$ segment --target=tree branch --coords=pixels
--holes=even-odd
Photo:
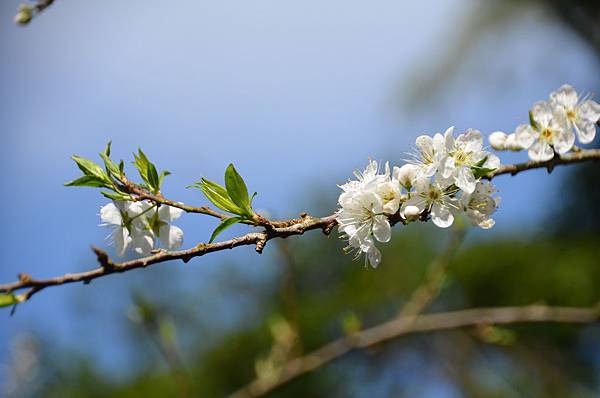
[[[302,357],[291,360],[276,370],[274,375],[266,379],[256,379],[241,389],[232,394],[229,398],[253,398],[262,396],[286,384],[302,375],[318,368],[354,350],[368,348],[400,337],[408,334],[453,329],[479,325],[496,324],[537,323],[562,323],[585,324],[596,322],[600,319],[600,312],[598,308],[555,307],[540,305],[530,305],[532,306],[470,309],[423,315],[415,317],[411,316],[401,317],[341,338],[329,343]]]
[[[10,293],[24,289],[31,289],[16,298],[21,302],[27,300],[36,293],[47,287],[79,282],[88,283],[93,280],[110,274],[126,272],[133,269],[146,267],[155,264],[178,259],[187,262],[192,258],[202,256],[208,253],[229,249],[240,246],[255,245],[256,251],[260,254],[268,241],[275,238],[284,238],[295,235],[301,235],[308,231],[321,229],[327,236],[337,224],[335,214],[321,218],[313,217],[303,213],[300,218],[280,221],[269,221],[264,231],[251,233],[225,241],[209,244],[201,243],[190,249],[169,252],[161,251],[151,256],[123,262],[113,262],[103,250],[94,249],[101,267],[84,272],[67,274],[49,279],[35,279],[26,274],[19,274],[19,281],[0,285],[0,293]],[[549,161],[543,162],[530,161],[512,165],[504,165],[488,175],[487,180],[505,174],[515,175],[521,172],[532,169],[545,168],[551,171],[556,165],[565,165],[600,160],[600,149],[589,149],[558,156]],[[207,207],[196,208],[189,206],[157,196],[143,198],[180,208],[186,211],[204,213],[220,218],[225,216],[213,211],[207,212]],[[398,213],[390,217],[390,223],[406,222]]]

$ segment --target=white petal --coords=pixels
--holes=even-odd
[[[528,153],[530,158],[537,161],[546,161],[552,159],[554,156],[554,151],[546,142],[542,142],[538,141],[533,144],[529,149]]]
[[[434,150],[435,152],[444,153],[445,151],[445,138],[442,134],[438,133],[436,133],[433,137],[433,144]],[[449,128],[446,132],[447,134],[450,129]],[[451,128],[452,130],[453,132],[453,128]]]
[[[451,211],[447,207],[441,206],[438,202],[433,204],[431,214],[433,223],[437,226],[441,228],[446,228],[452,225],[454,217]]]
[[[417,137],[415,142],[418,149],[423,153],[432,153],[433,151],[433,138],[427,135],[422,135],[418,137]]]
[[[419,178],[414,181],[414,185],[416,192],[420,193],[424,193],[428,191],[429,189],[430,183],[429,179],[425,178]]]
[[[550,102],[552,106],[562,106],[568,109],[573,108],[576,106],[578,99],[577,94],[573,87],[567,84],[565,84],[559,88],[556,92],[552,92],[550,95]]]
[[[455,148],[455,140],[453,135],[454,129],[454,125],[446,130],[444,134],[445,146],[447,151],[453,151]]]
[[[534,119],[542,128],[549,126],[554,116],[551,107],[547,103],[543,101],[539,101],[533,106],[531,111]]]
[[[389,222],[385,216],[377,216],[374,221],[373,230],[373,234],[375,238],[380,242],[389,242],[391,238],[391,228]]]
[[[398,193],[398,196],[394,197],[391,201],[390,199],[387,203],[386,202],[383,208],[383,212],[387,214],[394,214],[398,211],[400,204],[400,197]]]
[[[488,153],[485,155],[487,159],[483,166],[485,168],[495,169],[501,166],[501,162],[499,158],[499,157],[494,154]]]
[[[145,211],[151,206],[148,202],[144,201],[139,201],[141,202],[127,202],[127,203],[124,208],[130,218],[136,217],[137,216],[141,214]]]
[[[482,135],[480,131],[475,129],[468,129],[463,136],[463,138],[465,145],[465,152],[477,152],[482,150],[483,146],[483,139]]]
[[[373,245],[372,245],[367,252],[367,256],[369,263],[373,268],[377,268],[380,263],[381,263],[382,257],[381,253],[378,248]]]
[[[115,204],[111,202],[103,206],[100,210],[100,216],[102,221],[107,224],[115,225],[120,226],[122,223],[122,217],[120,211]]]
[[[516,128],[515,133],[515,137],[517,144],[523,148],[529,148],[534,142],[539,134],[528,124],[521,124]]]
[[[161,205],[158,211],[159,218],[163,221],[168,222],[169,222],[173,221],[180,217],[183,212],[183,210],[178,208],[166,205]]]
[[[456,168],[455,163],[455,159],[451,156],[447,156],[442,165],[441,175],[445,178],[448,178],[452,176],[455,172]]]
[[[120,257],[124,256],[126,250],[131,241],[131,238],[127,229],[123,227],[116,227],[113,231],[112,236],[113,240],[116,250],[117,255]]]
[[[132,240],[131,244],[133,249],[136,253],[140,255],[145,256],[149,255],[151,251],[154,247],[154,242],[153,235],[150,231],[146,230],[132,229]]]
[[[575,131],[576,131],[578,140],[583,144],[587,144],[593,141],[595,137],[596,132],[596,128],[595,124],[588,120],[581,120],[574,123]]]
[[[597,123],[600,118],[600,104],[592,100],[587,100],[581,104],[579,111],[579,115],[584,119],[591,121],[593,123]]]
[[[571,129],[566,129],[561,131],[560,131],[553,141],[554,148],[559,154],[563,154],[569,151],[573,146],[575,142],[575,135]]]
[[[162,226],[159,231],[160,239],[163,246],[169,250],[175,249],[181,246],[183,242],[183,231],[179,227],[167,224]]]
[[[475,190],[476,185],[476,181],[472,171],[469,167],[463,167],[465,166],[459,168],[456,177],[456,185],[462,190],[470,194]]]

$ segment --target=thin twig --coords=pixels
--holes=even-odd
[[[230,398],[254,398],[262,396],[313,370],[322,366],[356,349],[363,349],[387,342],[408,334],[424,332],[439,331],[486,324],[543,323],[563,323],[584,324],[596,322],[600,319],[600,311],[596,308],[555,307],[539,305],[512,307],[484,308],[454,311],[416,316],[400,317],[331,342],[312,352],[302,357],[291,360],[276,370],[276,377],[270,377],[266,379],[257,379],[231,395]]]
[[[84,272],[67,274],[48,279],[35,279],[26,274],[21,274],[19,281],[0,285],[0,293],[9,293],[24,289],[31,289],[17,298],[21,301],[25,301],[41,290],[47,287],[77,282],[88,283],[93,280],[110,274],[119,273],[156,264],[179,259],[185,262],[208,253],[230,249],[238,246],[255,245],[256,250],[260,253],[268,241],[275,238],[284,238],[295,235],[301,235],[308,231],[321,229],[327,236],[337,224],[335,214],[322,218],[318,218],[303,214],[302,218],[273,222],[269,222],[269,227],[262,232],[251,233],[225,241],[209,244],[201,243],[191,249],[167,252],[163,251],[148,257],[122,262],[114,262],[100,249],[95,250],[101,265],[100,267]],[[488,175],[487,179],[491,179],[504,174],[510,174],[514,175],[526,170],[542,168],[550,169],[558,165],[563,165],[600,160],[600,149],[590,149],[558,156],[549,161],[543,162],[532,161],[511,165],[504,165]],[[191,211],[200,208],[194,208],[159,197],[147,199]],[[398,213],[390,217],[391,224],[405,221]]]

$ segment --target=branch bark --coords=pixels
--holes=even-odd
[[[555,307],[540,305],[532,305],[521,307],[505,307],[472,309],[422,315],[416,317],[412,316],[401,317],[344,337],[329,343],[302,357],[294,359],[277,369],[274,376],[267,379],[256,379],[249,384],[232,394],[229,398],[255,398],[267,394],[299,377],[355,350],[367,348],[390,341],[409,334],[453,329],[479,325],[496,324],[537,323],[559,323],[588,324],[600,320],[600,312],[598,308]]]
[[[19,290],[30,289],[17,297],[20,302],[25,301],[44,288],[78,282],[88,283],[95,279],[116,273],[120,273],[172,260],[182,260],[186,262],[195,257],[199,257],[208,253],[230,249],[240,246],[254,245],[257,252],[261,253],[264,247],[269,240],[276,238],[284,238],[295,235],[301,235],[308,231],[321,229],[327,236],[337,224],[335,214],[321,218],[313,217],[302,213],[301,218],[279,221],[270,221],[262,232],[254,232],[224,241],[210,244],[201,243],[190,249],[169,252],[161,251],[151,256],[123,262],[113,262],[104,251],[97,248],[93,248],[100,264],[98,268],[78,273],[72,273],[47,279],[35,279],[26,273],[19,274],[19,280],[14,282],[0,285],[0,293],[11,293]],[[518,164],[504,165],[485,177],[490,180],[501,175],[508,174],[514,175],[527,170],[545,168],[550,172],[556,165],[565,165],[600,160],[600,149],[590,149],[569,153],[545,162],[530,161]],[[218,218],[223,218],[222,214],[213,211],[205,207],[195,208],[157,196],[144,198],[180,208],[189,212],[196,212],[211,215]],[[404,221],[398,213],[390,218],[392,224]]]

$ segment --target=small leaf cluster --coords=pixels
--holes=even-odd
[[[71,156],[84,175],[63,185],[68,186],[79,186],[103,188],[108,189],[100,192],[101,194],[110,199],[117,200],[131,200],[130,189],[124,184],[127,181],[124,169],[124,161],[120,160],[118,164],[110,158],[111,150],[111,142],[108,143],[104,151],[99,154],[104,164],[104,168],[93,161],[76,155]],[[133,154],[134,158],[133,164],[136,168],[140,176],[144,183],[139,186],[154,194],[159,193],[164,177],[171,173],[167,171],[158,172],[156,166],[151,162],[140,148],[138,152]]]
[[[487,162],[488,158],[488,156],[486,156],[478,162],[473,166],[472,165],[471,169],[473,172],[475,179],[479,179],[484,177],[488,175],[490,173],[496,170],[496,168],[487,168],[482,166]]]
[[[211,243],[222,232],[233,225],[240,222],[249,222],[253,223],[257,215],[252,208],[252,202],[256,194],[256,192],[249,196],[247,187],[241,175],[238,173],[233,164],[229,164],[225,173],[225,188],[217,183],[205,178],[189,187],[200,189],[210,202],[220,209],[236,215],[236,216],[223,219],[214,231],[210,239]]]

